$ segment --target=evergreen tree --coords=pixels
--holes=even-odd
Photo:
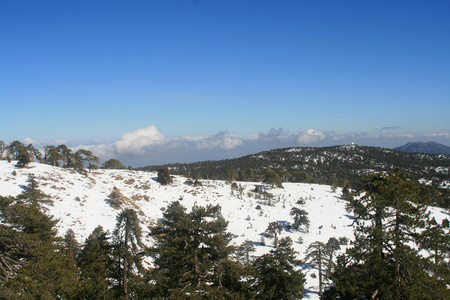
[[[13,159],[17,160],[17,166],[20,167],[26,167],[32,160],[29,150],[24,144],[19,141],[13,141],[8,147],[7,155],[9,159]]]
[[[280,239],[278,247],[260,257],[255,261],[256,279],[254,286],[254,298],[259,299],[299,299],[303,297],[303,292],[305,279],[303,274],[297,268],[300,261],[296,259],[296,254],[292,247],[292,241],[289,237]]]
[[[49,145],[51,146],[46,146],[44,147],[44,151],[45,155],[43,160],[47,163],[54,166],[59,166],[60,164],[60,159],[61,161],[63,157],[59,149],[55,146]]]
[[[69,228],[64,236],[63,240],[63,244],[67,251],[75,257],[73,258],[76,258],[78,254],[80,247],[75,235],[74,231],[70,228]]]
[[[448,290],[443,282],[434,278],[424,268],[424,259],[413,245],[418,245],[420,235],[427,217],[425,204],[429,201],[424,189],[417,183],[399,170],[395,169],[389,173],[377,174],[371,174],[363,178],[363,184],[348,205],[355,214],[358,225],[355,232],[355,241],[352,248],[347,250],[347,257],[342,259],[333,277],[336,292],[340,297],[363,298],[377,297],[385,299],[406,299],[410,298],[425,299],[445,299],[448,295]]]
[[[42,160],[42,153],[31,144],[29,144],[26,148],[32,162],[34,162],[35,157],[40,163]]]
[[[429,251],[429,254],[426,258],[424,267],[433,277],[436,280],[446,284],[450,283],[450,238],[449,240],[450,232],[449,219],[443,219],[441,223],[439,223],[433,218],[428,220],[424,231],[419,235],[419,244],[421,248]]]
[[[136,213],[133,209],[124,209],[117,217],[116,227],[113,233],[114,238],[113,253],[116,267],[115,268],[115,278],[118,282],[118,296],[127,299],[134,293],[132,287],[129,290],[129,281],[139,275],[132,269],[137,269],[138,271],[142,271],[142,254],[140,253],[142,245],[141,241],[142,235],[139,220]]]
[[[107,202],[108,202],[110,206],[116,209],[119,209],[122,205],[124,203],[125,197],[117,187],[114,187],[112,191],[108,196]]]
[[[173,181],[170,175],[168,168],[166,167],[167,168],[158,169],[157,174],[157,178],[158,182],[162,185],[168,185],[172,184]]]
[[[324,243],[316,241],[310,244],[306,250],[306,254],[305,261],[318,270],[319,288],[319,295],[322,295],[323,290],[324,276],[323,271],[324,267],[328,264],[328,251],[327,247]]]
[[[74,157],[77,159],[75,159],[79,164],[81,169],[83,168],[86,163],[88,169],[90,173],[92,169],[96,169],[99,162],[99,158],[92,153],[91,151],[85,149],[81,149],[76,152]]]
[[[254,253],[256,249],[253,243],[249,240],[246,240],[239,246],[238,251],[238,255],[242,258],[243,258],[244,263],[243,263],[247,270],[250,268],[252,260],[252,256],[251,254],[253,251]]]
[[[104,169],[126,169],[126,168],[119,160],[115,159],[111,159],[107,161],[102,165],[103,170]]]
[[[3,283],[8,281],[9,279],[14,278],[23,263],[23,258],[25,254],[25,246],[23,241],[20,236],[20,232],[14,228],[9,223],[9,208],[15,200],[11,197],[8,198],[0,196],[0,272],[0,282]],[[0,288],[0,298],[7,298],[6,294],[2,296]]]
[[[274,238],[274,245],[275,249],[277,247],[278,239],[278,234],[282,232],[283,228],[278,222],[270,222],[266,230],[270,237]]]
[[[273,170],[270,168],[265,168],[264,171],[263,183],[266,183],[272,186],[272,187],[276,187],[283,188],[280,176]]]
[[[15,298],[34,299],[73,298],[78,280],[78,272],[73,255],[68,255],[61,241],[56,235],[56,230],[55,226],[58,221],[45,214],[40,206],[41,201],[36,198],[32,201],[27,201],[28,197],[17,197],[17,200],[2,201],[2,217],[4,224],[7,224],[10,236],[14,242],[15,248],[7,247],[11,252],[13,258],[21,263],[12,265],[15,260],[9,261],[12,267],[8,278],[0,283],[0,294],[5,295],[9,298]],[[35,193],[33,197],[43,194]]]
[[[108,240],[108,233],[104,231],[102,227],[98,225],[86,240],[80,252],[78,260],[78,265],[80,269],[80,281],[78,295],[78,299],[113,299],[114,295],[113,290],[109,287],[113,284],[109,281],[112,275],[113,263],[111,257],[112,251],[112,247]]]
[[[172,299],[187,298],[188,294],[192,299],[203,298],[212,299],[217,296],[228,298],[239,298],[240,293],[244,291],[240,281],[242,266],[229,258],[235,248],[229,245],[232,235],[226,231],[228,223],[222,218],[220,206],[209,206],[205,207],[193,206],[191,213],[186,213],[186,209],[177,201],[170,204],[165,211],[160,226],[153,228],[151,235],[156,241],[155,245],[150,251],[154,259],[155,268],[151,270],[151,279],[155,282],[155,286],[158,296]]]
[[[72,167],[73,163],[73,154],[71,149],[69,148],[64,144],[60,145],[59,144],[58,148],[60,152],[63,162],[64,162],[63,167],[66,168]]]
[[[301,226],[305,226],[307,230],[308,229],[310,223],[308,218],[308,214],[305,210],[295,207],[293,207],[290,212],[290,215],[294,217],[294,222],[292,227],[297,230],[299,230]]]
[[[6,143],[4,141],[0,141],[0,160],[3,160],[3,155],[5,151],[7,148]]]

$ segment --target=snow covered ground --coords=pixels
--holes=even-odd
[[[298,258],[302,259],[309,244],[316,241],[327,242],[330,237],[353,239],[352,216],[345,211],[345,202],[339,198],[340,188],[333,192],[330,186],[298,183],[283,183],[284,189],[277,188],[269,190],[274,196],[269,206],[266,200],[256,199],[253,189],[258,183],[237,183],[243,187],[243,194],[232,190],[230,185],[223,181],[201,180],[202,186],[193,187],[186,184],[186,178],[174,175],[174,183],[170,186],[162,186],[156,180],[156,173],[130,170],[97,170],[84,176],[74,171],[32,162],[26,169],[15,168],[15,162],[0,161],[0,196],[15,196],[21,193],[27,184],[28,174],[33,174],[38,182],[40,189],[55,201],[49,212],[60,220],[58,224],[58,231],[61,236],[70,228],[75,232],[79,242],[83,242],[98,224],[111,232],[114,228],[118,211],[110,206],[106,200],[115,186],[128,198],[124,207],[134,208],[140,217],[143,231],[148,233],[148,226],[154,224],[162,215],[164,208],[173,201],[178,200],[189,210],[195,204],[203,206],[221,204],[222,214],[229,223],[228,230],[238,236],[232,241],[238,245],[247,239],[256,243],[257,249],[254,255],[258,256],[272,249],[273,239],[265,238],[266,246],[260,245],[262,235],[270,222],[276,221],[283,225],[294,222],[289,213],[292,207],[299,207],[309,213],[310,226],[308,232],[283,230],[279,237],[290,236],[294,242],[294,247],[298,254]],[[311,277],[317,270],[309,269],[303,271],[306,275],[305,299],[318,299],[318,279]],[[438,208],[430,208],[438,221],[448,217],[448,213]],[[305,205],[297,204],[298,199],[305,199]],[[145,242],[150,244],[152,239],[145,237]],[[299,236],[304,242],[299,243]],[[258,204],[262,209],[257,209]]]

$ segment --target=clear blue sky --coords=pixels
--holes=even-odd
[[[79,144],[109,147],[110,153],[136,164],[225,157],[283,146],[323,145],[340,144],[354,141],[362,144],[391,147],[415,140],[431,140],[450,145],[450,1],[343,1],[186,0],[96,1],[68,1],[0,0],[0,140],[8,141],[30,139],[39,144],[49,144],[61,139],[74,146]],[[117,146],[127,133],[129,142],[141,140],[140,152]],[[163,155],[170,147],[172,156]],[[151,156],[160,150],[160,156]]]

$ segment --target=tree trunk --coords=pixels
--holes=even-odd
[[[318,260],[319,276],[319,294],[321,297],[322,293],[322,258],[321,247],[319,247],[318,250],[318,254],[319,258]]]
[[[125,240],[124,259],[124,268],[123,281],[123,285],[125,297],[125,299],[128,299],[127,282],[128,264],[127,255],[128,248],[127,250],[128,244],[128,231],[126,226],[125,231]]]

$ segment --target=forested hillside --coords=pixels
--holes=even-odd
[[[433,187],[437,187],[441,189],[432,189],[435,194],[435,201],[439,206],[449,207],[448,198],[448,189],[450,185],[450,155],[407,153],[384,148],[353,145],[338,146],[317,148],[311,147],[299,147],[271,150],[239,158],[216,161],[208,161],[186,164],[168,164],[164,166],[169,168],[172,174],[183,174],[189,177],[228,180],[251,181],[265,181],[268,173],[273,177],[272,170],[276,172],[281,182],[298,182],[326,184],[350,188],[356,188],[362,175],[374,172],[383,172],[398,168],[412,176],[417,180],[424,182]],[[154,171],[162,166],[149,166],[139,169]]]
[[[14,162],[0,161],[0,297],[34,299],[254,299],[337,299],[369,298],[374,294],[380,299],[448,299],[448,288],[450,251],[448,241],[449,228],[448,211],[441,208],[429,207],[430,195],[423,186],[398,169],[385,173],[374,173],[362,177],[358,189],[345,193],[339,188],[319,184],[287,183],[272,186],[253,182],[231,182],[215,180],[194,180],[181,176],[174,176],[163,170],[158,173],[119,169],[78,172],[73,168],[62,168],[33,162],[23,167]]]

